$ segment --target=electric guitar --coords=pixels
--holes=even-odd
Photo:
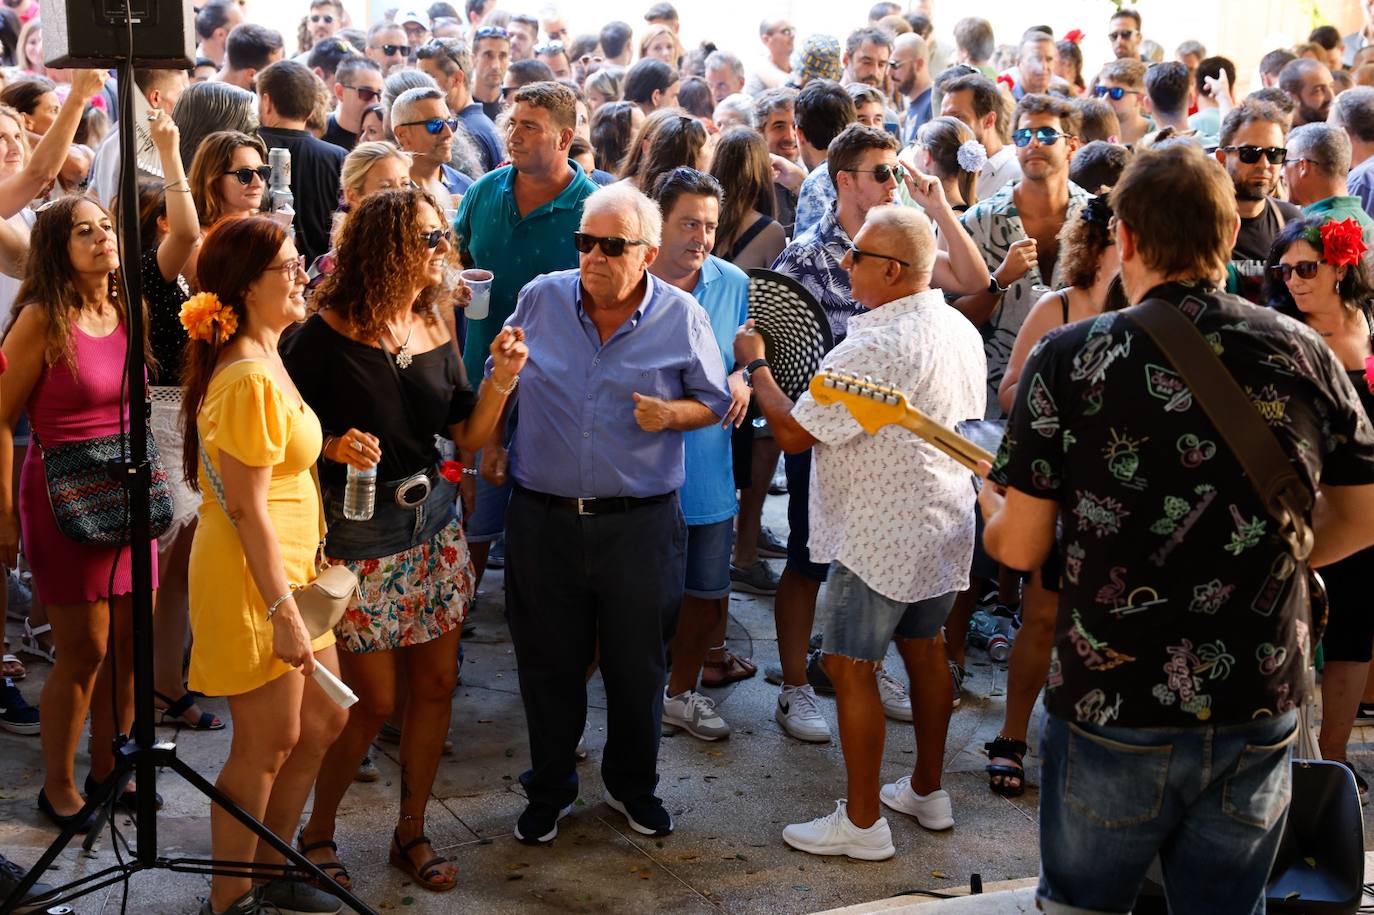
[[[904,393],[873,379],[822,370],[811,379],[809,390],[814,399],[823,406],[841,402],[868,435],[875,435],[884,426],[899,425],[915,433],[972,471],[977,472],[979,461],[993,462],[994,455],[963,436],[940,424],[910,405]]]

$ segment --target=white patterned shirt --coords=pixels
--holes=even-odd
[[[874,590],[895,601],[917,601],[966,588],[974,538],[974,491],[971,472],[909,430],[889,425],[870,438],[841,403],[822,407],[806,392],[797,402],[791,415],[819,442],[814,449],[809,506],[811,559],[816,562],[839,561]],[[948,306],[939,290],[928,290],[850,317],[847,337],[823,358],[822,368],[879,379],[907,393],[910,404],[946,426],[984,415],[986,370],[981,337],[975,328],[956,310]]]

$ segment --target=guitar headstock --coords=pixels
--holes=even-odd
[[[824,405],[843,403],[857,422],[871,435],[876,434],[882,427],[900,423],[907,413],[908,403],[903,393],[875,379],[822,370],[810,381],[809,390],[816,402]]]

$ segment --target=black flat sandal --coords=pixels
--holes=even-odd
[[[335,841],[329,839],[306,844],[303,839],[303,827],[298,833],[296,840],[297,850],[304,856],[311,852],[327,848],[333,852],[335,857],[335,861],[312,862],[334,882],[343,889],[347,890],[351,888],[351,877],[345,867],[339,859],[338,847]]]
[[[999,735],[996,739],[985,744],[985,752],[990,760],[997,758],[1014,760],[1014,764],[999,763],[995,764],[990,762],[985,768],[989,776],[989,787],[997,795],[1010,798],[1022,796],[1025,789],[1025,772],[1023,762],[1024,757],[1028,752],[1026,741],[1009,739]],[[1016,779],[1016,785],[1008,784],[1008,779]],[[1000,777],[1000,784],[992,780]]]

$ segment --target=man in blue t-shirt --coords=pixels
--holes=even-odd
[[[478,150],[483,172],[494,170],[504,159],[503,145],[494,124],[471,94],[470,83],[473,72],[473,58],[468,46],[463,40],[448,38],[436,38],[422,46],[416,51],[417,67],[433,78],[444,95],[449,108],[459,119]]]
[[[707,314],[729,378],[732,403],[722,422],[689,432],[684,437],[685,481],[679,495],[688,530],[686,584],[677,629],[670,647],[673,664],[664,699],[663,722],[707,741],[729,736],[730,728],[715,710],[713,701],[695,690],[708,650],[723,643],[731,583],[730,561],[737,504],[731,453],[731,428],[743,422],[751,394],[740,373],[734,371],[733,344],[735,333],[748,317],[748,278],[740,269],[712,255],[722,196],[721,186],[714,178],[690,167],[679,167],[661,177],[652,192],[664,216],[659,254],[649,270],[661,280],[693,295]]]

